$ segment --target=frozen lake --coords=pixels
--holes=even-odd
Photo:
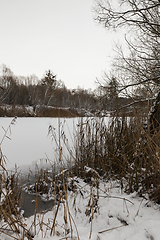
[[[3,154],[7,157],[7,162],[6,169],[14,168],[15,164],[19,167],[19,166],[32,165],[39,161],[45,161],[47,158],[53,162],[57,157],[55,153],[56,151],[58,155],[58,147],[55,142],[51,137],[51,135],[48,135],[48,131],[50,124],[54,129],[54,133],[56,136],[58,142],[58,130],[58,118],[17,118],[15,124],[10,126],[11,128],[7,135],[11,139],[5,138],[1,146]],[[74,143],[74,139],[73,134],[75,126],[78,121],[78,118],[65,119],[61,118],[60,121],[60,128],[62,132],[66,135],[66,141],[72,149]],[[4,135],[4,129],[7,129],[13,118],[0,118],[0,142]],[[61,139],[62,152],[65,152],[64,147],[65,147]]]

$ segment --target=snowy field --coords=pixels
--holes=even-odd
[[[1,147],[3,152],[7,159],[7,169],[12,168],[17,164],[18,167],[23,166],[34,165],[38,161],[44,161],[48,158],[49,160],[54,161],[56,157],[55,155],[55,151],[57,147],[54,140],[52,141],[51,135],[48,135],[48,129],[51,124],[55,128],[54,132],[58,140],[58,118],[18,118],[13,126],[12,124],[7,135],[10,139],[5,138],[3,142]],[[73,118],[69,119],[60,119],[61,133],[64,129],[64,134],[66,135],[66,139],[68,139],[68,145],[72,148],[74,143],[74,139],[73,134],[75,126],[78,121],[78,118]],[[4,129],[7,129],[13,118],[0,118],[0,142],[4,135]],[[62,149],[64,152],[66,147],[63,147],[63,141],[61,141]]]

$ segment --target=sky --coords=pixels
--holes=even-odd
[[[0,0],[0,65],[4,64],[11,69],[14,74],[18,76],[28,76],[33,74],[37,75],[40,80],[44,75],[45,71],[51,69],[57,76],[57,80],[62,80],[67,88],[71,89],[79,87],[86,89],[92,89],[96,88],[95,80],[103,75],[103,71],[110,71],[110,65],[114,39],[114,35],[107,31],[101,26],[94,21],[94,13],[93,8],[95,5],[94,0]]]

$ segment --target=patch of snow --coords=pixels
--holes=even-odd
[[[101,181],[99,192],[99,198],[97,204],[98,205],[97,212],[94,212],[93,217],[92,224],[90,220],[91,216],[91,212],[89,210],[89,205],[90,195],[87,193],[90,192],[89,186],[86,186],[82,180],[78,178],[79,182],[79,185],[82,189],[85,188],[88,190],[83,192],[84,195],[79,194],[73,197],[71,194],[68,199],[69,205],[69,209],[70,213],[73,218],[78,230],[79,238],[83,240],[88,239],[91,235],[91,239],[95,240],[99,239],[104,240],[116,240],[114,239],[123,240],[136,240],[138,239],[143,240],[150,239],[159,240],[160,230],[159,226],[160,222],[160,212],[158,206],[153,204],[152,208],[147,206],[148,201],[144,199],[137,197],[135,192],[129,195],[121,193],[121,189],[116,187],[116,188],[110,187],[116,185],[117,187],[117,183],[110,182],[105,184]],[[69,232],[66,236],[65,234],[64,213],[63,203],[61,204],[56,221],[56,234],[54,238],[56,240],[71,236]],[[45,214],[44,219],[48,224],[48,219],[53,219],[55,214],[54,211],[52,211]],[[73,239],[78,239],[76,230],[72,221],[73,227]],[[46,236],[49,240],[54,239],[49,235],[50,231],[49,229]],[[37,240],[42,239],[40,234],[33,239]],[[28,225],[33,221],[34,217],[32,217],[28,221]],[[86,210],[88,207],[88,215]],[[46,229],[44,225],[44,232]]]

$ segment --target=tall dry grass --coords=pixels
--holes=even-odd
[[[75,173],[84,178],[89,182],[93,174],[89,174],[84,171],[85,166],[92,168],[102,177],[109,179],[116,179],[120,180],[122,188],[126,191],[131,192],[136,191],[140,194],[148,194],[150,198],[160,204],[160,147],[160,131],[155,131],[155,133],[151,135],[146,125],[147,120],[145,116],[136,114],[135,116],[129,117],[124,116],[120,117],[117,115],[113,117],[107,123],[105,118],[96,118],[82,119],[78,126],[76,142]]]
[[[9,125],[7,129],[4,129],[4,135],[0,143],[0,238],[3,234],[3,238],[8,235],[11,239],[20,239],[24,240],[25,235],[28,239],[32,239],[31,235],[29,231],[24,224],[22,216],[20,212],[21,192],[21,188],[19,185],[17,168],[13,173],[12,171],[8,171],[5,167],[6,162],[6,158],[3,153],[2,150],[2,144],[5,139],[5,138],[9,138],[7,133],[11,131],[12,124],[13,126],[16,122],[16,118],[14,118]]]

